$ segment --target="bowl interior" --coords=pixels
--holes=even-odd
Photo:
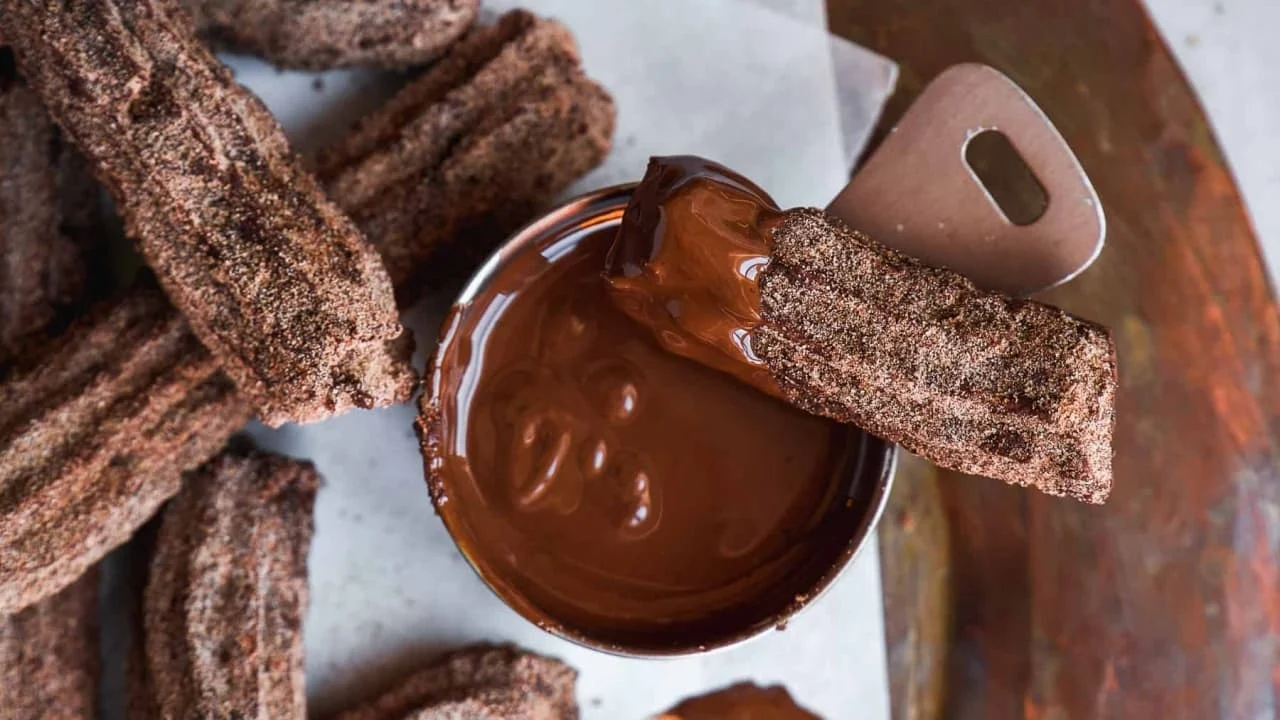
[[[894,445],[851,429],[860,436],[846,465],[849,477],[820,523],[830,540],[822,544],[823,551],[796,563],[776,590],[708,617],[650,627],[589,626],[562,622],[553,610],[543,606],[484,553],[484,545],[471,529],[459,504],[461,495],[431,471],[443,462],[441,444],[425,442],[427,467],[437,510],[458,547],[481,578],[505,602],[539,627],[576,643],[615,654],[644,657],[684,655],[732,645],[783,623],[824,593],[867,541],[884,507],[896,457]],[[425,436],[441,436],[451,415],[446,406],[448,393],[440,391],[454,381],[447,369],[459,367],[455,353],[466,352],[454,329],[467,326],[468,315],[485,313],[489,287],[505,265],[524,254],[542,252],[572,234],[616,224],[630,196],[632,184],[602,190],[577,198],[536,220],[509,239],[480,268],[461,291],[428,369],[431,380],[423,400],[424,416],[437,426],[426,428]]]

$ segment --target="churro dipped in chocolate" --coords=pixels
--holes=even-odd
[[[97,717],[99,684],[98,611],[98,572],[90,571],[61,592],[15,614],[0,618],[0,715],[7,720],[39,720],[53,718],[92,720]]]
[[[579,716],[575,697],[576,671],[560,661],[523,651],[511,646],[493,646],[481,645],[450,653],[404,680],[396,687],[370,703],[339,715],[336,720],[397,720],[410,717],[419,720],[448,720],[459,718],[474,720],[572,720]]]
[[[192,475],[162,515],[144,598],[145,685],[132,690],[150,693],[150,702],[131,702],[131,708],[155,707],[164,718],[299,718],[305,715],[301,626],[308,599],[306,563],[313,527],[312,509],[319,478],[310,464],[263,453],[228,451]]]
[[[139,290],[78,322],[44,353],[42,361],[0,385],[0,565],[0,614],[14,612],[67,586],[91,565],[124,541],[178,489],[180,473],[203,462],[249,419],[251,410],[158,290]]]
[[[473,24],[480,0],[245,0],[183,0],[202,36],[217,46],[255,54],[280,67],[319,70],[352,66],[368,66],[397,69],[424,64],[436,58]]]
[[[659,716],[654,720],[822,720],[818,716],[800,707],[792,698],[785,688],[779,686],[761,687],[749,682],[743,682],[708,694],[688,699]]]
[[[878,244],[817,209],[779,211],[763,191],[723,167],[695,158],[655,159],[634,196],[609,262],[614,299],[630,316],[653,328],[666,349],[725,371],[809,411],[856,425],[943,466],[1093,503],[1104,502],[1111,488],[1111,441],[1117,380],[1114,348],[1108,330],[1049,306],[983,291],[955,272],[929,266]]]
[[[76,153],[66,145],[34,92],[20,82],[10,50],[0,47],[0,258],[0,365],[45,337],[47,333],[63,328],[86,285],[85,251],[98,242],[96,186],[91,182]]]
[[[515,10],[502,16],[495,25],[476,29],[454,46],[439,62],[357,126],[347,137],[321,156],[317,175],[332,196],[377,245],[402,301],[418,293],[422,286],[453,271],[463,275],[502,239],[533,217],[570,183],[602,161],[611,146],[615,109],[610,95],[584,75],[573,37],[561,24]],[[448,241],[456,239],[445,259],[435,251]],[[428,266],[421,259],[428,254],[436,255]]]
[[[0,411],[0,553],[0,611],[16,609],[58,590],[113,547],[123,542],[179,488],[181,474],[205,462],[247,421],[252,409],[191,332],[179,313],[157,291],[133,290],[129,296],[72,327],[49,351],[27,360],[30,370],[0,385],[0,399],[8,399]],[[335,191],[337,177],[359,186],[377,186],[386,192],[410,194],[402,185],[433,197],[431,188],[446,187],[448,197],[462,197],[468,187],[464,175],[439,172],[429,156],[415,156],[408,175],[399,174],[402,165],[360,162],[382,146],[356,144],[367,130],[361,127],[338,145],[350,165],[319,175],[343,209],[355,210],[351,197]],[[393,223],[374,224],[376,215],[363,215],[369,237],[396,269],[398,293],[407,298],[416,294],[411,282],[419,265],[437,263],[436,248],[452,237],[437,230],[415,236],[418,218],[404,213]],[[533,163],[520,167],[500,167],[498,157],[478,153],[456,168],[501,168],[506,174],[546,174],[548,186],[529,183],[554,196],[576,177],[559,168]],[[516,224],[527,221],[485,188],[473,188],[477,198],[459,203],[479,217],[490,211]],[[389,116],[382,110],[384,128],[393,134],[432,115],[438,105],[426,103]],[[558,142],[548,141],[546,158],[577,156],[583,137],[563,135]],[[97,382],[96,404],[79,395],[87,382]],[[606,145],[591,155],[597,163],[607,149]],[[472,136],[464,132],[458,143],[464,146]],[[613,107],[604,95],[610,120]]]
[[[129,229],[169,295],[196,333],[268,424],[316,421],[355,407],[373,407],[407,399],[413,381],[405,358],[398,357],[391,342],[402,333],[389,281],[374,250],[301,168],[274,119],[260,101],[236,83],[193,34],[187,17],[175,0],[81,0],[52,4],[0,0],[0,20],[26,77],[56,121],[81,148],[115,196]]]

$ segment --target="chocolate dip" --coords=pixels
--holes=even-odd
[[[769,232],[781,217],[772,198],[748,179],[719,164],[692,155],[652,158],[642,182],[636,187],[609,257],[607,270],[613,302],[636,321],[652,330],[659,342],[668,351],[722,371],[777,397],[783,397],[767,368],[752,349],[751,332],[762,321],[757,276],[769,260]]]
[[[526,230],[479,272],[446,323],[420,420],[433,498],[457,544],[483,578],[514,608],[543,627],[580,642],[623,653],[673,654],[727,644],[779,623],[828,585],[866,535],[880,504],[888,446],[856,429],[804,413],[735,379],[670,352],[614,304],[602,270],[621,221],[625,189],[596,194],[596,203]],[[744,182],[741,192],[764,194]]]

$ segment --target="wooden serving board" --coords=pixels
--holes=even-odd
[[[1036,100],[1063,133],[1095,184],[1107,214],[1108,244],[1095,265],[1071,283],[1039,297],[1112,327],[1118,346],[1120,374],[1114,493],[1102,509],[1044,497],[995,482],[937,470],[913,457],[904,461],[880,532],[894,717],[903,718],[1275,718],[1280,696],[1280,327],[1271,287],[1239,196],[1192,91],[1137,0],[1086,2],[1038,0],[828,0],[831,29],[902,63],[900,88],[884,116],[888,128],[928,80],[955,63],[977,61],[1004,71]]]

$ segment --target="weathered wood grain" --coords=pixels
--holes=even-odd
[[[1099,509],[1018,491],[998,483],[906,466],[881,531],[895,716],[977,718],[1272,718],[1280,711],[1280,432],[1280,327],[1272,290],[1236,188],[1190,87],[1137,1],[995,0],[829,0],[831,29],[902,62],[901,88],[885,116],[891,121],[928,79],[955,62],[978,60],[998,67],[1025,88],[1059,126],[1098,187],[1109,221],[1108,246],[1093,269],[1044,298],[1114,329],[1120,363],[1114,490],[1109,504]],[[895,512],[917,521],[893,522]]]

